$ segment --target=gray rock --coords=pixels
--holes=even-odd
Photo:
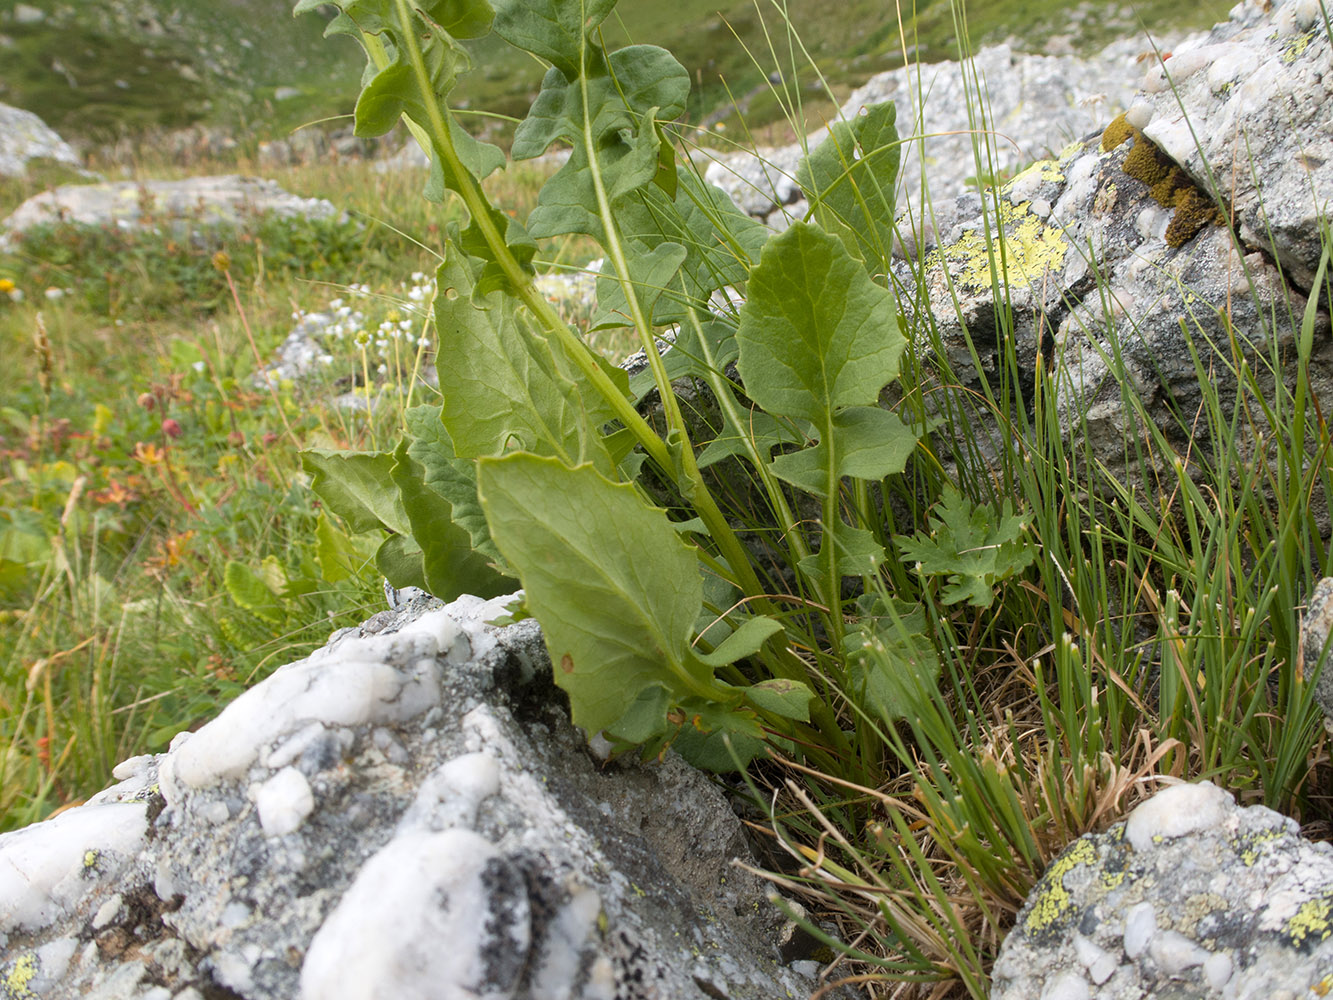
[[[1059,158],[1037,162],[986,199],[985,215],[977,203],[960,203],[938,246],[918,262],[895,261],[895,275],[909,288],[922,284],[928,297],[914,305],[917,330],[933,324],[953,370],[971,390],[1000,383],[1001,338],[1013,342],[1022,373],[1044,366],[1052,380],[1061,427],[1125,482],[1137,481],[1139,470],[1125,443],[1137,434],[1136,400],[1174,446],[1199,448],[1208,445],[1207,421],[1197,417],[1204,392],[1190,347],[1194,344],[1224,406],[1236,393],[1233,369],[1215,357],[1209,343],[1226,353],[1233,340],[1265,392],[1279,375],[1291,386],[1296,366],[1271,362],[1296,356],[1292,317],[1301,317],[1307,303],[1302,288],[1290,283],[1272,260],[1272,243],[1237,242],[1211,198],[1119,118],[1108,128],[1066,148]],[[1307,373],[1314,395],[1333,393],[1333,345],[1321,314]],[[1003,297],[995,300],[990,263],[1001,259],[995,212],[1004,234]],[[1193,123],[1200,136],[1215,134],[1217,125],[1205,115]],[[1128,396],[1111,370],[1118,357],[1129,380]],[[1156,200],[1164,183],[1178,200],[1168,207]],[[1298,131],[1287,140],[1294,149],[1311,138]],[[1243,438],[1235,442],[1243,455],[1251,442]]]
[[[60,221],[95,226],[114,225],[127,228],[149,222],[181,223],[193,227],[221,224],[240,224],[268,212],[283,217],[331,218],[339,212],[328,200],[300,197],[286,191],[272,180],[233,175],[171,181],[115,182],[63,186],[28,199],[0,224],[0,243],[6,234],[21,233],[36,226]]]
[[[24,25],[42,23],[46,18],[46,12],[41,9],[25,3],[16,3],[13,9],[12,14],[15,23]]]
[[[1333,650],[1329,650],[1326,658],[1325,651],[1333,634],[1333,576],[1320,579],[1307,601],[1301,628],[1303,669],[1307,676],[1322,664],[1315,688],[1315,697],[1326,716],[1325,727],[1333,733],[1333,666],[1328,661],[1333,659]]]
[[[1143,73],[1135,60],[1146,43],[1132,40],[1113,44],[1094,57],[1031,55],[1002,44],[981,50],[970,64],[951,62],[908,67],[877,75],[852,94],[839,113],[849,121],[867,106],[892,100],[897,105],[899,134],[904,139],[897,201],[909,220],[906,229],[928,233],[933,223],[921,221],[923,167],[931,203],[949,206],[966,189],[968,178],[983,172],[1003,177],[1042,157],[1051,157],[1128,106]],[[723,155],[707,167],[706,179],[727,191],[743,211],[780,229],[787,218],[798,217],[806,210],[794,177],[804,149],[794,146]],[[979,169],[974,163],[974,129],[991,130],[994,160]],[[977,78],[985,82],[985,122],[969,116],[969,108],[977,108]],[[807,138],[811,149],[821,143],[828,133],[821,129]]]
[[[405,170],[421,170],[428,169],[430,165],[429,158],[415,139],[409,137],[407,141],[396,151],[377,161],[374,166],[375,171],[381,173],[387,173]]]
[[[1221,191],[1230,203],[1242,240],[1255,247],[1276,246],[1278,260],[1296,284],[1309,288],[1321,254],[1320,228],[1328,216],[1333,190],[1333,134],[1329,127],[1329,102],[1333,97],[1333,49],[1320,0],[1245,0],[1212,33],[1175,48],[1169,59],[1146,74],[1145,91],[1133,108],[1131,120],[1202,186]]]
[[[550,665],[535,621],[497,629],[483,623],[503,612],[505,601],[461,600],[448,607],[417,597],[335,637],[308,658],[281,668],[196,732],[179,734],[166,755],[131,759],[115,770],[120,783],[51,820],[0,838],[0,974],[51,1000],[223,995],[254,1000],[398,998],[765,998],[808,995],[814,984],[783,964],[776,948],[783,922],[761,882],[730,863],[748,853],[739,822],[718,789],[674,756],[648,765],[595,761],[550,681]]]
[[[1000,951],[993,972],[992,1000],[1035,1000],[1215,997],[1244,1000],[1325,995],[1333,983],[1333,846],[1303,840],[1296,822],[1261,806],[1240,808],[1229,794],[1206,782],[1173,786],[1159,793],[1106,832],[1079,838],[1054,861],[1030,895]]]
[[[0,176],[17,177],[25,175],[28,161],[41,158],[63,163],[77,170],[81,167],[80,161],[73,149],[35,114],[0,103]]]

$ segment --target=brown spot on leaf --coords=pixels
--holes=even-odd
[[[569,653],[564,653],[561,658],[560,664],[562,672],[568,674],[572,674],[574,671],[574,665],[572,657]]]

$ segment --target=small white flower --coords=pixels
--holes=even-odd
[[[376,369],[377,373],[382,375],[387,373],[387,365],[382,363]]]
[[[50,287],[45,290],[45,296],[47,300],[55,301],[63,298],[66,293],[66,290],[56,287]]]
[[[202,361],[197,361],[192,364],[192,368],[199,373],[203,373],[206,367],[205,362],[201,360]]]

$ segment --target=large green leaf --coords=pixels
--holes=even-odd
[[[411,587],[428,590],[421,549],[409,535],[395,534],[385,539],[376,552],[375,559],[377,568],[393,587],[400,589]]]
[[[915,432],[895,416],[878,410],[882,388],[898,374],[898,362],[907,343],[899,330],[893,294],[875,283],[839,239],[804,223],[797,223],[765,245],[759,265],[752,272],[736,338],[739,348],[738,369],[747,393],[764,411],[810,426],[815,445],[776,458],[770,467],[776,476],[820,497],[835,496],[843,476],[874,480],[901,471],[915,444]],[[802,569],[831,588],[832,560],[837,557],[837,576],[870,574],[884,553],[867,530],[847,525],[839,516],[824,525],[820,552],[802,561]]]
[[[687,254],[685,248],[678,244],[663,242],[651,250],[634,239],[625,243],[630,276],[640,308],[658,324],[663,323],[663,314],[675,314],[680,308],[661,310],[655,309],[658,299],[670,288]],[[589,325],[593,329],[611,326],[634,326],[628,299],[616,276],[603,273],[597,280],[597,295],[598,311]]]
[[[588,149],[581,141],[576,141],[569,159],[539,192],[537,206],[529,216],[525,227],[535,239],[570,234],[585,234],[603,244],[607,242],[600,214],[600,204]],[[656,174],[661,140],[653,120],[646,118],[640,120],[637,130],[626,128],[618,139],[594,149],[603,187],[610,204],[619,196],[650,183]]]
[[[751,273],[746,304],[741,309],[737,340],[740,347],[739,370],[748,395],[761,407],[777,415],[807,420],[822,429],[840,407],[876,405],[881,389],[898,374],[898,361],[907,343],[898,328],[894,298],[888,290],[875,284],[837,239],[810,225],[798,222],[765,245],[759,265]]]
[[[606,60],[606,68],[581,75],[568,73],[556,66],[549,70],[528,118],[517,127],[512,152],[515,160],[540,156],[555,141],[566,140],[574,146],[569,161],[544,185],[527,227],[534,238],[581,232],[604,241],[597,188],[593,174],[593,156],[605,196],[612,203],[652,182],[658,173],[662,139],[656,123],[658,118],[670,120],[683,112],[690,85],[686,71],[668,52],[655,46],[637,45],[616,51]]]
[[[457,458],[452,441],[443,425],[439,406],[426,405],[410,408],[405,415],[410,441],[408,449],[409,456],[422,467],[423,482],[450,503],[453,522],[468,532],[473,547],[495,563],[501,560],[492,540],[477,495],[475,460]]]
[[[632,485],[612,483],[589,465],[570,468],[553,459],[520,454],[478,462],[479,492],[497,547],[519,574],[530,609],[542,624],[558,685],[569,693],[574,721],[592,733],[617,724],[650,686],[661,686],[675,702],[691,695],[712,695],[717,687],[708,670],[688,655],[691,632],[703,604],[697,559],[661,510],[647,507]]]
[[[834,438],[838,445],[836,457],[837,475],[874,480],[902,470],[915,447],[917,437],[895,414],[877,407],[847,407],[833,415]],[[821,441],[817,446],[776,457],[772,466],[775,475],[816,495],[824,496],[828,484],[827,471],[830,459],[826,445]]]
[[[454,522],[451,503],[424,483],[425,468],[411,458],[408,445],[405,440],[396,451],[393,475],[411,526],[412,536],[421,550],[423,574],[428,592],[443,601],[452,601],[465,594],[488,598],[511,592],[515,581],[498,573],[481,553],[474,551],[469,532]]]
[[[392,479],[393,455],[388,453],[348,452],[313,449],[301,453],[303,468],[312,475],[311,487],[326,508],[343,518],[354,533],[382,529],[402,533],[409,531],[408,523]]]
[[[546,60],[570,78],[578,77],[588,47],[587,34],[599,25],[612,11],[618,0],[493,0],[496,11],[494,30],[501,37],[518,48],[532,53]]]
[[[444,397],[441,418],[459,457],[470,458],[498,455],[515,448],[545,455],[560,456],[572,464],[590,461],[609,472],[613,464],[601,437],[601,427],[614,416],[608,404],[589,407],[580,397],[599,398],[579,391],[579,375],[559,344],[541,336],[512,298],[498,291],[482,296],[474,295],[473,275],[452,245],[437,273],[436,324],[439,342],[436,361]]]
[[[666,50],[653,45],[632,45],[612,53],[607,60],[608,72],[584,77],[566,74],[556,68],[548,71],[527,118],[516,127],[512,152],[515,159],[527,159],[542,155],[552,143],[562,139],[577,143],[589,138],[598,147],[614,139],[622,130],[636,127],[640,120],[651,113],[668,121],[683,113],[689,90],[689,77],[683,66]]]
[[[894,216],[894,193],[900,158],[900,146],[895,126],[896,108],[892,101],[872,106],[850,121],[839,121],[830,126],[828,137],[799,164],[796,176],[818,218],[828,230],[838,232],[850,250],[863,261],[871,274],[883,273],[890,254]]]

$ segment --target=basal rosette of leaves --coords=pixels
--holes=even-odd
[[[447,601],[464,592],[490,597],[523,586],[527,610],[542,623],[558,684],[568,693],[575,723],[652,754],[672,745],[697,764],[721,770],[745,765],[772,743],[839,774],[865,775],[870,749],[850,733],[857,712],[892,720],[905,710],[889,672],[898,658],[856,656],[875,637],[913,661],[933,660],[927,634],[904,646],[902,623],[927,631],[916,593],[883,596],[882,576],[897,547],[921,566],[917,587],[948,576],[944,600],[989,604],[994,586],[1030,561],[1018,520],[1005,510],[1002,523],[951,494],[933,536],[893,542],[882,515],[885,481],[900,474],[918,446],[919,429],[880,403],[907,346],[885,275],[899,155],[892,104],[835,127],[797,174],[813,209],[779,236],[744,216],[676,150],[670,124],[684,110],[690,79],[669,52],[648,44],[607,51],[597,32],[616,0],[344,0],[325,33],[351,35],[365,48],[367,64],[355,117],[358,135],[379,135],[402,119],[432,158],[427,199],[460,198],[470,223],[451,232],[437,276],[435,311],[442,406],[410,410],[405,438],[391,453],[307,453],[316,493],[356,531],[387,530],[375,561],[394,586],[416,585]],[[480,182],[507,159],[463,130],[449,104],[450,91],[471,62],[462,41],[490,31],[548,65],[538,96],[514,135],[513,158],[534,158],[560,143],[573,149],[567,163],[547,181],[525,224],[488,201]],[[646,351],[648,374],[635,383],[590,350],[532,284],[539,240],[569,234],[591,236],[606,254],[595,325],[630,326]],[[739,467],[765,498],[759,522],[734,524],[711,468]],[[687,378],[706,386],[716,409],[710,421],[687,413],[674,386]],[[709,303],[726,287],[744,294],[740,309],[719,309]],[[674,324],[675,349],[659,356],[656,338]],[[650,423],[639,404],[652,392],[661,413]],[[301,0],[297,14],[329,5]]]

